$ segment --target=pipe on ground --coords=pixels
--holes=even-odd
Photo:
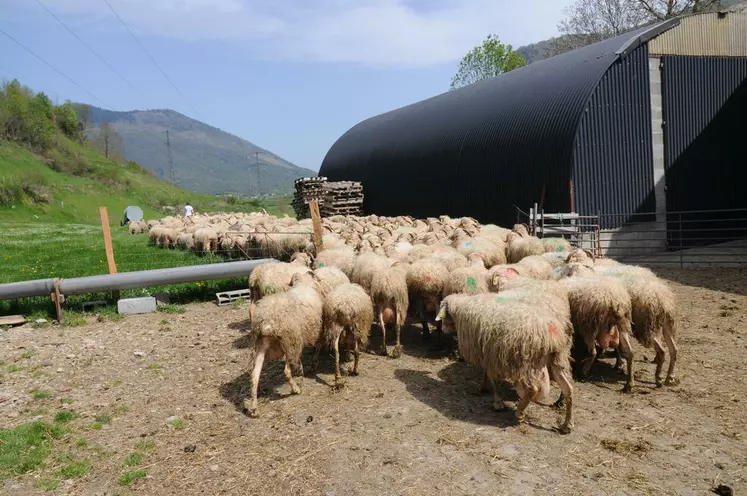
[[[88,293],[113,291],[193,282],[226,278],[248,276],[258,264],[278,262],[274,259],[260,259],[255,260],[221,263],[111,274],[61,280],[60,292],[65,295],[75,295]],[[14,299],[39,296],[49,296],[54,290],[54,284],[57,278],[0,284],[0,300]]]

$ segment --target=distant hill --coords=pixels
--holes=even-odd
[[[210,194],[238,194],[255,196],[257,192],[256,152],[259,152],[260,172],[260,194],[265,195],[289,193],[292,189],[294,180],[299,177],[317,175],[313,170],[299,167],[252,143],[226,132],[168,109],[119,112],[106,110],[91,106],[91,123],[95,126],[104,122],[110,122],[123,139],[123,154],[127,159],[135,161],[165,180],[169,179],[168,159],[166,145],[166,133],[168,129],[175,169],[176,185],[190,190]],[[96,132],[95,127],[89,127],[88,136],[93,137]]]

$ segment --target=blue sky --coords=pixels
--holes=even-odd
[[[537,0],[530,2],[499,0],[107,0],[186,98],[178,94],[113,14],[105,0],[0,0],[0,28],[92,93],[98,101],[0,34],[0,78],[16,78],[61,102],[68,98],[116,110],[170,108],[246,139],[304,167],[317,170],[329,148],[339,136],[362,119],[445,92],[461,56],[492,32],[515,47],[557,35],[556,26],[570,0]],[[40,6],[41,2],[132,84],[133,88],[105,65]]]

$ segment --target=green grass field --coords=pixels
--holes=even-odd
[[[48,197],[46,202],[35,202],[30,195],[20,194],[17,201],[0,203],[0,284],[36,279],[81,277],[109,273],[99,215],[99,206],[106,206],[109,213],[117,272],[136,271],[220,262],[226,260],[216,255],[203,256],[179,250],[165,250],[147,245],[147,235],[130,235],[118,224],[127,205],[136,205],[142,207],[146,219],[161,218],[167,214],[160,205],[179,205],[189,200],[198,211],[255,211],[262,207],[276,215],[291,214],[289,199],[281,198],[261,203],[212,197],[193,193],[165,183],[136,166],[122,166],[103,158],[94,151],[72,143],[68,144],[87,158],[92,170],[84,177],[69,175],[51,169],[38,156],[19,146],[0,142],[0,194],[32,184],[43,188]],[[246,278],[232,280],[210,281],[122,292],[122,296],[146,295],[156,291],[167,291],[176,303],[214,298],[215,291],[246,287]],[[0,314],[15,313],[38,316],[52,312],[53,308],[50,298],[33,298],[13,301],[0,301]],[[79,308],[82,301],[104,299],[109,295],[92,294],[67,298],[67,308]]]

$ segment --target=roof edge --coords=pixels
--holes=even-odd
[[[653,25],[647,30],[637,36],[631,38],[614,53],[621,59],[624,58],[637,48],[642,44],[675,27],[680,24],[680,18],[676,17]]]

